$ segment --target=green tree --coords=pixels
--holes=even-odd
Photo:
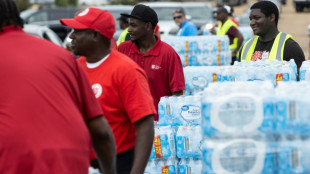
[[[68,0],[68,4],[71,6],[77,6],[78,4],[78,0]]]
[[[21,11],[28,9],[30,6],[29,0],[16,0],[16,4],[20,12]]]
[[[77,6],[78,2],[78,0],[55,0],[55,5],[59,7],[70,6]]]
[[[117,4],[130,5],[134,5],[138,3],[140,1],[138,0],[113,0],[109,3],[113,4]]]
[[[59,7],[61,7],[68,6],[68,1],[66,0],[55,0],[55,5]]]

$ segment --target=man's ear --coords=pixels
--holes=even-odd
[[[152,26],[151,22],[147,22],[145,25],[145,26],[147,30],[148,31],[149,31],[153,30],[153,26]]]
[[[273,12],[269,17],[269,18],[271,22],[275,22],[275,14]]]
[[[98,31],[94,31],[92,36],[95,42],[96,41],[100,41],[100,40],[102,36],[100,32]]]

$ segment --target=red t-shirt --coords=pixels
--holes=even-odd
[[[165,96],[171,96],[173,92],[181,91],[185,89],[185,85],[183,69],[181,61],[179,56],[171,46],[161,41],[157,36],[157,41],[153,48],[148,52],[146,54],[142,54],[137,47],[136,44],[130,41],[127,41],[120,44],[117,49],[131,58],[144,69],[148,77],[148,80],[152,95],[154,99],[154,103],[157,110],[160,97]],[[158,115],[153,119],[158,120]]]
[[[20,28],[9,27],[5,27],[4,32],[0,32],[0,46],[1,50],[0,55],[0,128],[0,173],[11,174],[23,173],[32,174],[45,174],[68,173],[83,174],[88,173],[90,149],[91,149],[91,140],[90,135],[85,123],[85,120],[93,118],[102,114],[102,110],[92,92],[86,75],[83,70],[72,55],[64,49],[50,42],[24,33]]]
[[[146,116],[156,113],[152,98],[146,78],[145,72],[134,62],[131,59],[115,50],[112,50],[108,58],[98,66],[94,68],[88,68],[86,64],[86,58],[81,56],[78,60],[86,71],[96,97],[101,105],[104,115],[108,122],[113,132],[117,147],[117,152],[118,154],[133,148],[135,144],[136,131],[135,128],[134,123]]]

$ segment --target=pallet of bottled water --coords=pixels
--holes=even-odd
[[[254,61],[246,62],[248,61],[236,62],[235,61],[234,66],[194,66],[184,67],[185,87],[185,95],[192,95],[202,91],[210,84],[217,82],[242,81],[271,81],[275,87],[279,81],[296,81],[297,71],[297,67],[293,59],[289,61],[260,61],[252,62]]]
[[[201,147],[202,153],[202,169],[204,174],[213,173],[229,174],[236,173],[274,174],[275,173],[284,174],[299,173],[297,174],[310,173],[310,106],[310,83],[304,82],[279,82],[278,86],[274,88],[272,83],[267,81],[263,82],[240,82],[214,83],[204,90],[202,98],[202,134],[203,138]]]
[[[195,173],[201,173],[202,169],[201,152],[200,146],[202,142],[202,136],[200,122],[201,124],[201,96],[179,96],[161,97],[159,104],[159,120],[155,127],[155,133],[153,145],[150,157],[145,173],[151,174],[172,173],[184,174]]]
[[[155,126],[155,132],[154,141],[149,161],[145,170],[144,174],[163,174],[167,173],[178,174],[176,173],[182,174],[197,173],[201,173],[202,169],[201,152],[200,146],[202,141],[201,128],[199,125],[176,126],[172,126]]]
[[[175,36],[169,36],[162,39],[167,43],[174,48],[180,57],[183,66],[208,66],[229,65],[231,62],[231,52],[229,48],[229,40],[227,36],[191,36],[187,37]]]

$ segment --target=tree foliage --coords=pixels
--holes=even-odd
[[[139,2],[141,1],[137,0],[113,0],[109,3],[113,4],[117,4],[130,5],[134,5],[138,3]]]
[[[29,0],[17,0],[15,1],[17,6],[20,12],[21,11],[28,9],[30,5]]]
[[[78,0],[55,0],[55,5],[59,7],[70,6],[77,6],[78,2]]]

